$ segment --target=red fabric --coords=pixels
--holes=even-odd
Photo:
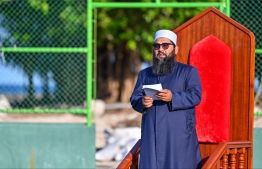
[[[230,133],[230,97],[231,75],[231,51],[229,47],[223,42],[214,36],[210,35],[200,41],[193,46],[190,51],[190,60],[189,58],[190,65],[196,66],[199,72],[202,85],[202,99],[200,104],[196,108],[196,125],[199,142],[214,142],[229,141]]]

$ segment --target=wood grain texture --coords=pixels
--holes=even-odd
[[[231,105],[230,112],[230,141],[243,141],[245,140],[253,142],[253,125],[254,103],[254,77],[255,55],[255,39],[253,33],[243,26],[214,8],[210,7],[198,15],[177,28],[173,30],[178,36],[177,42],[179,49],[176,59],[181,62],[188,64],[189,58],[189,51],[193,45],[202,39],[211,34],[218,38],[229,46],[232,52],[232,67],[231,94],[230,101]],[[217,145],[211,144],[201,144],[201,151],[203,159],[209,156],[215,149]],[[250,168],[252,165],[252,149],[248,152],[250,157],[248,160],[246,167]],[[213,68],[211,64],[209,68]]]

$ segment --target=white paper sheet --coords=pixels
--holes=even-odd
[[[155,95],[160,91],[162,90],[162,85],[160,84],[154,84],[150,85],[143,85],[143,87],[142,87],[147,97],[148,96],[152,98],[154,99],[152,100],[159,100]]]

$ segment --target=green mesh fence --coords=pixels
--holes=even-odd
[[[257,97],[255,97],[255,101],[258,108],[255,113],[255,115],[262,115],[261,109],[262,107],[262,94],[258,95],[259,86],[261,85],[262,67],[262,15],[261,11],[262,7],[262,1],[258,0],[231,0],[231,18],[232,18],[253,32],[255,36],[256,44],[256,51],[255,72],[255,94],[257,94]]]
[[[11,103],[5,106],[3,111],[9,113],[76,113],[87,114],[87,95],[93,93],[87,93],[87,21],[87,0],[69,0],[65,1],[51,0],[24,0],[0,1],[0,47],[2,48],[0,60],[0,94]]]
[[[96,64],[95,59],[92,54],[92,31],[92,9],[107,7],[111,8],[120,7],[146,8],[149,7],[170,7],[170,5],[177,8],[192,7],[201,7],[216,6],[222,10],[226,4],[219,1],[212,3],[206,3],[206,1],[195,3],[172,3],[167,4],[161,3],[161,0],[151,1],[158,4],[148,3],[138,3],[139,1],[119,4],[95,3],[91,0],[66,0],[62,1],[54,0],[11,0],[13,1],[0,0],[0,46],[1,50],[0,69],[0,93],[3,100],[7,100],[11,103],[1,110],[1,112],[14,113],[76,113],[87,114],[89,118],[88,122],[91,122],[91,107],[92,91],[95,95],[95,85],[91,87],[93,81],[94,85],[96,77],[92,77],[92,60]],[[170,2],[165,0],[162,2]]]
[[[14,99],[17,97],[10,98],[16,100],[11,101],[13,108],[32,108],[39,106],[50,109],[55,108],[60,109],[83,105],[86,98],[85,82],[86,80],[85,76],[86,68],[85,70],[86,59],[85,54],[71,53],[15,53],[7,52],[3,54],[8,64],[1,65],[9,68],[10,72],[1,72],[1,78],[5,80],[6,84],[1,87],[2,92],[11,96],[14,94],[22,97],[19,99]],[[10,62],[12,66],[9,66]]]
[[[88,80],[93,80],[87,63],[93,58],[87,57],[88,50],[86,46],[90,46],[88,39],[88,30],[88,24],[92,23],[89,18],[91,9],[99,8],[104,5],[95,4],[90,9],[91,0],[88,0],[89,6],[86,0],[67,0],[63,1],[55,0],[11,0],[13,1],[0,0],[0,48],[2,49],[0,55],[0,95],[5,97],[9,100],[11,109],[7,107],[1,112],[14,113],[75,113],[86,114],[90,113],[89,103],[93,92],[88,90],[89,85]],[[257,51],[262,48],[261,31],[261,21],[262,17],[260,12],[262,1],[252,0],[231,0],[231,17],[255,33]],[[256,52],[256,76],[258,81],[260,81],[261,75],[261,61],[262,53]],[[190,5],[191,3],[178,4],[182,8]],[[217,4],[222,10],[224,5]],[[139,8],[139,4],[135,4],[134,7]],[[140,7],[146,8],[146,4]],[[160,1],[156,0],[159,4]]]

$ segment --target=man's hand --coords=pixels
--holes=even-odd
[[[172,92],[171,91],[167,89],[164,89],[160,91],[156,96],[161,100],[166,102],[170,102],[172,99]]]
[[[143,104],[145,108],[148,108],[152,106],[153,104],[153,99],[151,97],[145,96],[144,96],[142,100],[142,104]]]

